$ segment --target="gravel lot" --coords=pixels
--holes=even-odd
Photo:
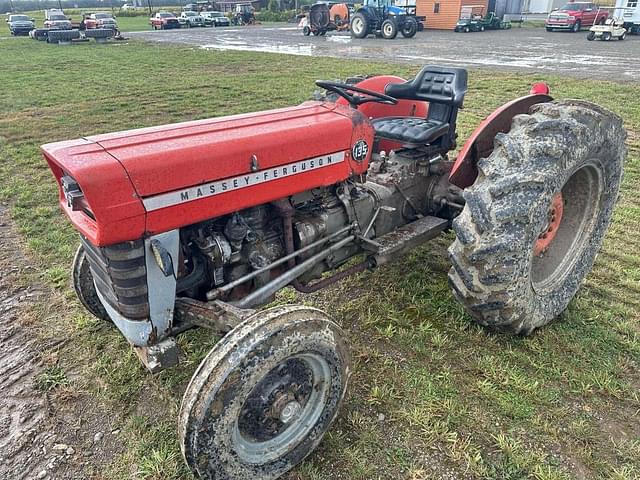
[[[640,82],[640,36],[628,36],[625,41],[586,41],[586,30],[578,34],[563,32],[548,33],[543,28],[517,28],[507,31],[490,31],[466,34],[449,31],[422,31],[413,39],[398,38],[392,41],[370,37],[365,40],[353,39],[346,33],[331,33],[324,37],[304,37],[299,29],[293,26],[271,27],[216,28],[158,31],[132,32],[129,36],[157,42],[182,43],[209,49],[259,51],[310,56],[314,55],[379,60],[417,64],[424,63],[435,63],[512,71],[566,74],[583,78],[593,78],[620,81]]]

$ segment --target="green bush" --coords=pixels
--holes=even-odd
[[[294,18],[296,14],[295,10],[287,10],[278,12],[276,11],[263,10],[256,12],[256,20],[263,22],[287,22],[293,18]]]

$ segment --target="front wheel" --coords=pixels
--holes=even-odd
[[[84,307],[93,315],[99,319],[109,324],[113,323],[106,311],[97,294],[88,259],[84,248],[81,244],[77,250],[73,261],[72,270],[72,284],[78,298]]]
[[[534,105],[528,115],[516,115],[508,133],[496,135],[492,154],[478,162],[478,176],[473,186],[464,191],[466,207],[453,223],[456,239],[448,251],[452,265],[449,279],[455,295],[475,321],[494,330],[527,334],[551,321],[564,311],[591,269],[609,224],[618,195],[626,151],[624,143],[626,135],[620,117],[591,103],[572,100]]]
[[[587,35],[587,39],[588,41],[592,41],[594,40],[596,36],[595,32],[589,32]]]
[[[344,335],[340,328],[319,310],[301,306],[281,306],[256,313],[225,336],[211,351],[197,369],[184,395],[180,412],[179,431],[182,450],[186,462],[199,479],[276,479],[299,463],[316,448],[337,414],[346,390],[350,373],[350,361]]]
[[[393,19],[389,18],[389,19],[384,20],[381,26],[381,33],[383,38],[391,40],[395,39],[398,33],[397,22]]]
[[[580,31],[581,27],[581,24],[579,20],[577,21],[576,21],[572,28],[572,32],[576,33]]]
[[[304,36],[309,36],[311,34],[311,30],[309,26],[304,26],[302,32]]]
[[[602,40],[607,41],[611,40],[611,33],[609,32],[604,32],[602,35]]]
[[[626,36],[626,32],[623,32],[618,38],[619,41],[623,41],[624,40]]]

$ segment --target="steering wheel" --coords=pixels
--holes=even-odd
[[[390,105],[394,105],[398,103],[397,99],[388,95],[369,90],[345,83],[329,81],[317,80],[316,85],[328,91],[334,92],[347,100],[351,106],[355,108],[364,103],[373,102]],[[352,94],[347,92],[354,92],[357,94]],[[366,95],[366,96],[356,95],[361,94]]]

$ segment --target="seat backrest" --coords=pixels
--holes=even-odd
[[[429,65],[423,68],[413,80],[400,84],[389,84],[385,89],[385,93],[395,98],[429,102],[427,119],[449,124],[449,132],[442,140],[444,148],[452,148],[455,144],[455,134],[458,109],[462,107],[467,88],[468,75],[466,70],[461,68],[453,68]]]

